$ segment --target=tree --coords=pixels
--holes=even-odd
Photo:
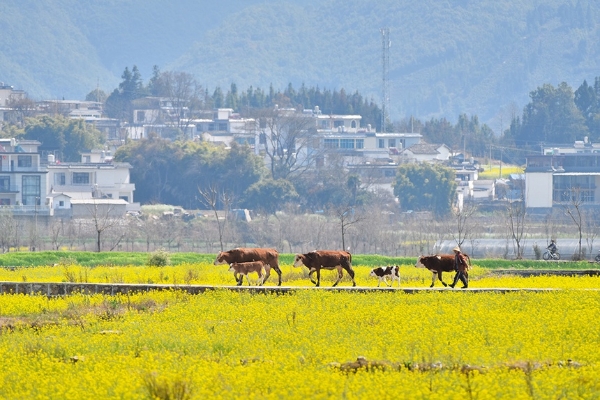
[[[85,100],[88,101],[99,102],[104,103],[107,99],[108,97],[106,93],[102,90],[98,88],[96,88],[87,94]]]
[[[517,145],[526,145],[538,151],[540,143],[570,143],[589,134],[583,116],[575,104],[573,91],[570,86],[563,82],[557,88],[547,83],[530,93],[531,101],[525,107],[523,113],[522,124],[513,139]]]
[[[455,229],[451,228],[449,230],[450,234],[453,236],[457,246],[462,247],[464,242],[470,234],[470,223],[473,216],[477,210],[477,204],[473,202],[465,202],[462,206],[453,208],[452,211],[452,217],[450,221],[455,223]]]
[[[224,251],[224,246],[223,239],[225,226],[227,222],[229,209],[233,201],[233,197],[231,193],[227,193],[226,191],[221,189],[216,185],[210,185],[205,188],[197,188],[200,195],[200,202],[208,206],[213,211],[218,228],[219,239],[221,251]],[[218,206],[219,202],[223,204],[225,212],[225,218],[221,221],[218,214]]]
[[[260,141],[263,145],[268,161],[271,176],[274,180],[283,179],[289,179],[307,170],[318,155],[313,147],[309,148],[309,144],[315,133],[315,127],[312,118],[308,118],[298,111],[276,107],[271,109],[258,110],[255,115],[259,122],[260,130]]]
[[[201,109],[203,104],[203,90],[201,86],[190,73],[182,72],[178,72],[168,71],[162,72],[154,65],[153,76],[148,85],[148,90],[153,96],[165,98],[169,100],[171,109],[167,116],[170,123],[177,127],[180,131],[185,132],[189,126],[191,117],[195,111]]]
[[[44,115],[39,117],[26,119],[24,139],[37,140],[42,143],[38,150],[62,155],[62,161],[78,162],[81,161],[81,153],[98,147],[102,143],[104,139],[101,132],[81,119],[69,119],[59,115],[53,116]]]
[[[576,226],[578,231],[578,253],[573,255],[573,260],[580,260],[584,259],[584,256],[582,248],[582,241],[584,224],[583,217],[584,212],[583,209],[583,192],[580,187],[575,186],[568,189],[568,193],[563,194],[569,199],[563,203],[564,212],[568,215]]]
[[[275,180],[270,178],[263,179],[255,183],[246,190],[246,199],[244,203],[247,208],[258,210],[264,210],[266,213],[273,214],[277,211],[282,209],[286,203],[297,201],[298,195],[293,185],[288,181],[283,179]]]
[[[525,238],[525,227],[526,209],[523,196],[519,201],[509,201],[506,205],[506,222],[509,234],[513,241],[515,248],[516,259],[522,259],[524,250],[523,241]]]
[[[120,147],[115,154],[115,160],[132,164],[131,181],[136,184],[136,198],[143,203],[163,203],[192,208],[197,206],[198,188],[204,189],[212,185],[217,185],[224,190],[233,194],[236,199],[242,199],[246,189],[259,180],[264,173],[264,164],[258,156],[254,155],[250,148],[233,143],[230,149],[215,146],[211,143],[186,141],[170,141],[151,135],[148,139],[132,142]]]
[[[8,106],[14,112],[10,113],[7,113],[7,118],[6,118],[9,122],[14,123],[21,127],[24,125],[26,118],[29,118],[35,116],[37,109],[36,103],[31,99],[26,96],[20,97],[12,97],[12,95],[9,99]]]
[[[95,233],[96,249],[97,253],[102,251],[103,235],[108,230],[119,225],[122,219],[120,215],[115,214],[115,209],[113,205],[101,202],[100,199],[92,199],[91,203],[85,205]],[[115,244],[110,248],[111,252],[116,247],[124,235],[121,235]]]
[[[433,212],[439,216],[445,216],[451,211],[451,207],[456,188],[455,173],[453,169],[439,165],[425,164],[406,164],[399,166],[394,183],[394,195],[398,197],[402,210],[428,210]]]
[[[136,65],[134,65],[131,71],[126,67],[121,77],[123,80],[119,85],[118,89],[115,89],[108,97],[105,104],[105,111],[109,117],[133,122],[133,113],[132,104],[133,100],[143,97],[146,93],[143,84],[140,73]]]

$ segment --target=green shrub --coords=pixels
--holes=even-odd
[[[533,250],[535,255],[535,259],[537,260],[540,260],[542,257],[542,250],[536,242],[533,246]]]
[[[154,266],[161,267],[165,266],[170,265],[171,261],[169,252],[163,249],[159,249],[150,254],[147,263],[148,266]]]

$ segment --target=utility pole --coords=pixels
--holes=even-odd
[[[389,50],[391,46],[390,35],[390,28],[381,28],[380,30],[382,37],[382,109],[381,132],[386,132],[386,128],[389,118],[389,89],[388,85],[389,63]]]

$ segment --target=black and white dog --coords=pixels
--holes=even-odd
[[[391,265],[393,266],[389,266],[373,268],[370,274],[370,276],[378,278],[378,284],[377,286],[378,288],[383,280],[387,286],[392,286],[394,281],[397,280],[399,288],[400,284],[399,266],[395,266]],[[387,278],[391,276],[391,283],[388,283]]]

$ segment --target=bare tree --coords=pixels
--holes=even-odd
[[[202,104],[203,92],[202,87],[190,73],[183,72],[166,71],[162,72],[154,71],[158,74],[150,80],[153,94],[167,99],[170,103],[166,117],[172,125],[176,127],[185,134],[191,123],[191,119],[195,111],[202,108]]]
[[[364,219],[364,216],[359,214],[360,210],[353,206],[340,206],[332,209],[333,214],[338,220],[341,236],[342,245],[342,249],[346,250],[346,234],[349,228],[353,225],[358,223]]]
[[[526,211],[524,199],[522,197],[521,201],[508,202],[506,208],[506,222],[509,234],[512,239],[515,250],[516,259],[522,259],[524,250],[523,241],[525,238],[525,227]]]
[[[598,235],[600,231],[600,211],[596,209],[591,210],[586,210],[584,217],[584,231],[586,236],[586,240],[588,249],[588,253],[593,257],[593,247],[595,239]]]
[[[26,96],[11,96],[9,99],[8,106],[12,111],[13,116],[9,114],[8,120],[20,126],[23,126],[25,119],[35,116],[37,111],[35,102]]]
[[[259,141],[268,159],[271,174],[273,179],[288,179],[307,170],[318,156],[319,148],[319,142],[315,136],[316,130],[314,119],[294,109],[282,109],[276,108],[256,111],[254,115],[257,119],[260,132]]]
[[[10,211],[0,211],[0,246],[3,253],[9,251],[16,230],[15,221]]]
[[[452,213],[452,217],[449,221],[449,232],[459,247],[462,245],[469,235],[469,231],[471,227],[471,220],[477,209],[477,204],[474,202],[465,202],[462,207],[453,209]]]
[[[582,248],[583,226],[583,191],[578,187],[573,187],[564,194],[569,200],[562,204],[565,212],[571,219],[576,226],[579,238],[578,243],[578,253],[573,255],[573,259],[580,260],[584,258]]]
[[[199,187],[197,188],[201,198],[201,202],[209,206],[212,211],[213,211],[218,228],[219,239],[221,251],[224,251],[223,238],[230,206],[233,202],[233,195],[225,190],[221,190],[216,184],[212,184],[203,189]],[[225,213],[225,218],[222,220],[219,219],[218,210],[218,205],[222,203]]]
[[[58,220],[59,219],[53,219],[49,227],[49,231],[52,249],[58,251],[66,239],[64,228],[64,222],[62,219]]]
[[[117,213],[115,208],[112,204],[104,202],[94,198],[91,203],[86,203],[86,208],[89,214],[95,235],[96,247],[96,251],[98,252],[102,251],[102,235],[108,230],[119,224],[121,218]],[[114,249],[114,246],[110,249]]]

